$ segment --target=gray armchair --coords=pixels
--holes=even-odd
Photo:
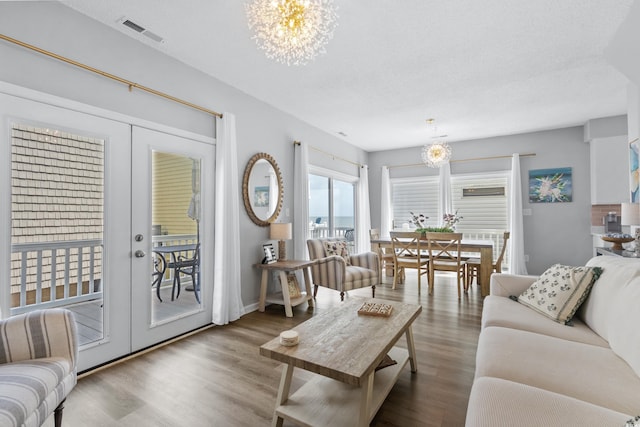
[[[55,426],[60,427],[62,422],[62,413],[65,399],[76,384],[77,374],[78,345],[76,327],[73,313],[65,309],[46,309],[15,316],[0,322],[0,426],[40,426],[53,412]]]
[[[370,252],[354,255],[328,255],[325,243],[346,242],[344,238],[326,238],[324,239],[308,239],[307,243],[310,259],[318,261],[311,268],[315,297],[319,286],[330,288],[340,292],[341,301],[343,301],[345,292],[350,290],[372,286],[372,296],[375,297],[375,287],[380,281],[380,272],[378,254]]]

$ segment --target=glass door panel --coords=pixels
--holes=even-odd
[[[337,179],[332,180],[333,186],[332,197],[334,236],[339,237],[344,237],[347,241],[350,253],[355,253],[355,187],[352,183],[341,181]]]
[[[329,236],[329,220],[330,216],[329,205],[329,178],[322,176],[309,174],[309,213],[310,217],[309,238],[321,238]]]
[[[140,128],[133,126],[133,162],[136,166],[134,173],[132,224],[133,281],[132,286],[133,309],[132,314],[132,346],[134,351],[210,323],[213,269],[213,225],[214,145],[166,133]]]

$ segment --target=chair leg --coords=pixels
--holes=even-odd
[[[171,300],[173,301],[179,297],[181,285],[180,282],[179,272],[175,272],[175,274],[172,289],[172,296]],[[177,293],[176,295],[175,293],[176,289],[177,286]],[[174,295],[174,293],[175,294],[175,298]]]
[[[63,399],[54,411],[54,423],[55,427],[61,427],[62,425],[62,419],[65,400],[67,399]]]
[[[375,298],[375,290],[376,286],[374,285],[372,285],[372,298]]]
[[[429,271],[429,295],[433,295],[433,283],[435,280],[436,279],[435,276],[433,269],[432,269],[430,270]]]
[[[198,304],[201,304],[199,295],[200,289],[199,276],[199,272],[194,271],[194,274],[192,274],[192,282],[194,293],[194,295]]]
[[[314,300],[315,299],[317,295],[319,285],[318,287],[318,285],[314,285],[313,296]]]
[[[399,273],[399,267],[398,269],[396,265],[394,265],[393,281],[392,286],[392,290],[395,290]]]

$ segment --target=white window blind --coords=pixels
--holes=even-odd
[[[458,211],[458,215],[464,217],[456,226],[457,231],[466,233],[493,230],[500,233],[508,229],[508,172],[499,172],[501,173],[465,175],[455,175],[451,176],[452,190],[452,208]],[[491,196],[469,196],[463,197],[463,189],[478,188],[485,188],[488,187],[505,187],[505,195]]]
[[[393,210],[393,228],[402,228],[402,223],[408,223],[411,217],[410,212],[417,214],[422,214],[428,217],[426,226],[437,226],[439,222],[437,217],[438,213],[438,176],[432,177],[424,177],[404,179],[391,179],[391,186]]]
[[[457,231],[474,233],[492,230],[499,234],[508,229],[508,171],[495,173],[466,175],[452,175],[451,179],[452,187],[452,206],[463,219],[456,227]],[[441,226],[441,219],[437,218],[438,212],[438,176],[395,179],[391,179],[393,211],[393,228],[401,228],[403,223],[409,222],[411,212],[428,216],[427,226]],[[505,187],[505,195],[493,196],[471,196],[463,197],[463,188]]]

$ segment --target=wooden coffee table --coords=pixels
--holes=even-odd
[[[413,373],[417,371],[416,357],[411,325],[422,310],[421,306],[376,299],[365,299],[353,298],[338,307],[317,315],[294,328],[299,334],[299,345],[292,347],[281,346],[278,337],[260,346],[260,354],[285,364],[280,383],[272,426],[282,426],[284,419],[306,426],[368,426],[387,396],[408,360]],[[389,317],[358,315],[357,311],[365,301],[392,304],[393,310]],[[296,367],[318,374],[289,397],[293,372]],[[376,371],[375,369],[387,354],[398,363]],[[406,338],[407,349],[394,346],[403,334]]]

